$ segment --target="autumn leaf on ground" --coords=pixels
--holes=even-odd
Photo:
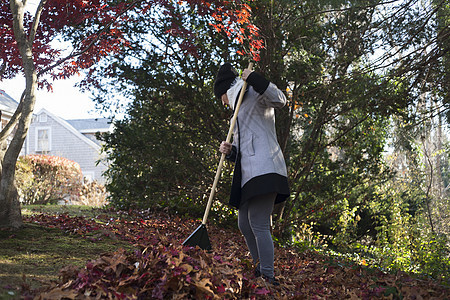
[[[264,282],[261,278],[254,278],[251,260],[243,238],[237,229],[226,229],[208,225],[208,235],[213,246],[213,251],[204,251],[197,247],[183,247],[182,242],[198,225],[194,220],[184,220],[166,213],[145,211],[146,212],[130,212],[121,217],[111,218],[102,215],[97,219],[89,219],[64,215],[55,216],[43,214],[25,217],[26,221],[44,226],[60,228],[65,231],[88,239],[93,236],[100,237],[109,237],[113,233],[115,238],[130,242],[134,247],[133,252],[120,249],[113,253],[103,253],[95,260],[88,262],[84,268],[66,267],[60,271],[59,282],[51,282],[42,290],[30,291],[35,295],[35,299],[76,299],[85,297],[103,299],[448,299],[449,289],[431,280],[416,279],[404,273],[389,274],[363,266],[336,260],[311,251],[301,252],[294,248],[275,248],[275,273],[280,282],[280,286],[273,286]]]

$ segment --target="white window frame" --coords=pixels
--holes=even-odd
[[[48,115],[45,113],[43,113],[39,115],[39,122],[42,123],[46,123],[48,120]]]
[[[41,152],[39,153],[46,152],[50,152],[52,149],[52,134],[51,127],[36,127],[35,130],[35,152]],[[48,149],[46,150],[39,149],[39,131],[42,130],[47,130],[48,134]]]

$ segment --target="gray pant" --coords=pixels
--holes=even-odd
[[[270,229],[271,223],[271,216],[273,209],[276,196],[276,193],[272,193],[254,197],[242,204],[239,209],[238,216],[238,226],[245,239],[254,263],[255,264],[260,263],[260,270],[263,275],[270,277],[274,277],[274,247]]]

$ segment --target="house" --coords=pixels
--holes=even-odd
[[[26,154],[44,154],[63,157],[76,162],[80,165],[82,171],[85,178],[89,180],[95,180],[104,185],[106,179],[101,175],[107,168],[107,164],[101,154],[101,145],[95,136],[97,132],[103,133],[112,131],[112,125],[109,119],[102,118],[88,119],[65,120],[53,114],[45,109],[41,109],[34,117],[30,125],[29,131],[24,145]]]
[[[0,131],[4,128],[11,118],[15,111],[18,105],[18,102],[17,102],[4,91],[4,90],[0,89]]]
[[[107,169],[107,165],[101,156],[101,146],[100,141],[95,138],[96,132],[103,133],[112,131],[112,125],[109,119],[104,118],[86,119],[65,120],[53,114],[45,109],[41,109],[38,113],[33,115],[27,137],[24,143],[21,155],[34,154],[44,154],[64,157],[79,164],[85,178],[89,180],[95,180],[102,184],[106,183],[102,173]],[[0,89],[0,130],[8,123],[18,105],[18,103],[4,91]]]

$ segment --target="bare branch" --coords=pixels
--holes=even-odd
[[[371,5],[363,6],[356,6],[348,7],[337,9],[332,9],[314,12],[307,14],[301,16],[301,18],[306,18],[312,16],[329,13],[336,12],[342,12],[350,10],[359,9],[359,10],[366,9],[389,4],[401,1],[402,0],[390,0],[392,1],[388,1],[375,4]]]
[[[10,0],[10,7],[11,11],[13,14],[13,27],[15,38],[18,44],[26,44],[27,42],[24,26],[23,22],[24,20],[24,14],[23,12],[25,3],[19,0]],[[21,49],[21,47],[18,48]]]
[[[23,102],[24,102],[26,91],[24,91],[21,96],[21,98],[19,104],[10,120],[5,127],[1,130],[0,135],[0,145],[5,141],[12,132],[15,127],[17,124],[22,113]]]
[[[33,23],[30,29],[29,40],[30,45],[33,43],[39,24],[41,14],[45,5],[47,1],[48,0],[41,0],[36,11],[33,21]]]
[[[433,166],[426,147],[425,142],[425,137],[422,136],[422,142],[424,154],[427,162],[430,168],[430,178],[426,193],[426,204],[428,216],[429,221],[431,229],[434,234],[434,229],[431,212],[430,205],[429,206],[430,198],[430,192],[433,181]]]

